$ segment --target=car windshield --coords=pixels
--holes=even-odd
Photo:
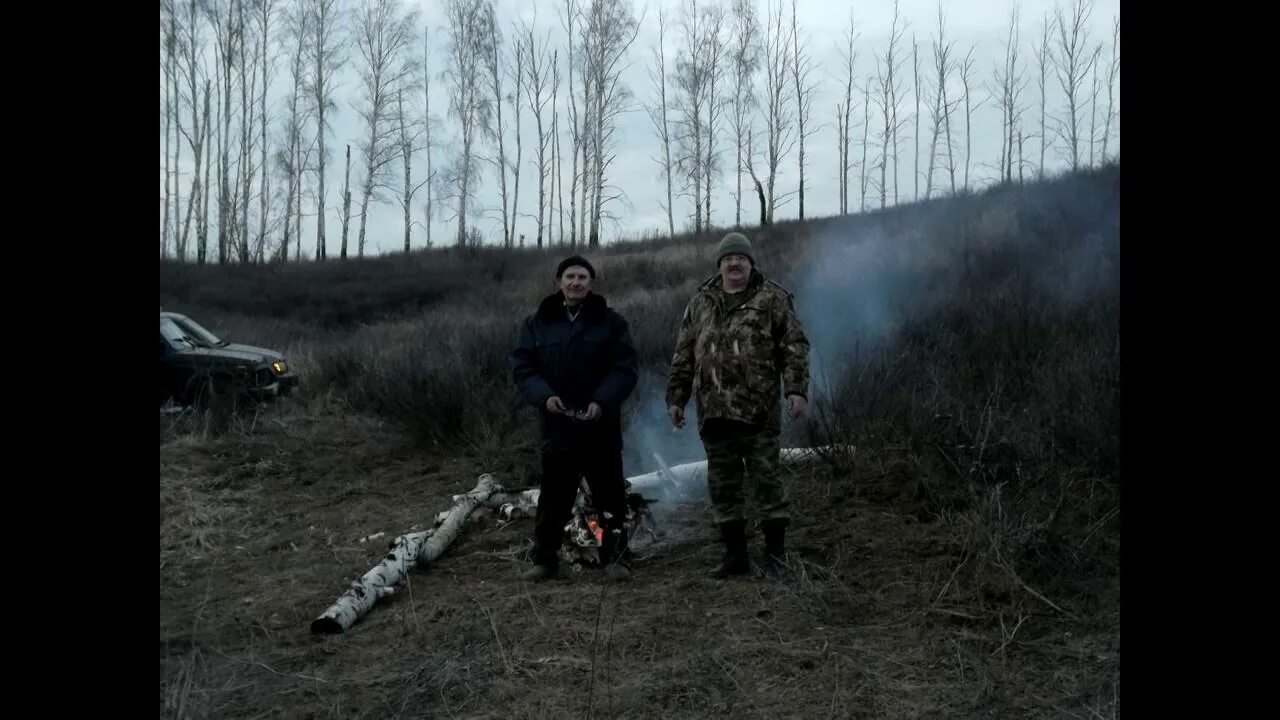
[[[195,346],[199,343],[193,338],[181,327],[171,319],[163,317],[160,320],[160,334],[163,339],[173,346]]]
[[[226,341],[222,340],[194,321],[188,318],[174,317],[161,319],[161,332],[168,338],[175,341],[186,341],[197,346],[214,347],[225,345]]]

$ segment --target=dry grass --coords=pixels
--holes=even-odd
[[[1045,716],[1113,707],[1112,685],[1120,660],[1109,614],[1067,618],[1027,596],[983,600],[955,580],[978,515],[921,523],[896,471],[907,457],[866,453],[840,477],[821,465],[794,479],[804,513],[792,535],[792,582],[779,584],[756,577],[720,584],[702,576],[719,554],[702,508],[692,505],[657,506],[665,541],[640,560],[634,582],[609,587],[594,572],[539,586],[520,585],[518,556],[532,530],[528,519],[504,526],[478,521],[429,572],[413,571],[405,593],[382,603],[345,635],[312,638],[306,626],[339,595],[345,582],[375,564],[380,551],[359,539],[379,530],[391,536],[422,522],[489,467],[479,457],[460,457],[433,468],[377,423],[338,423],[285,411],[259,435],[215,444],[174,442],[162,448],[162,476],[200,491],[191,500],[162,489],[162,716],[178,718],[178,706],[216,716],[562,717],[566,716],[947,717],[983,714]],[[223,529],[204,533],[202,544],[188,528],[217,519]]]

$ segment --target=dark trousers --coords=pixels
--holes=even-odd
[[[789,517],[789,492],[781,471],[779,437],[758,426],[728,420],[710,419],[705,424],[702,437],[707,457],[708,485],[715,522],[719,524],[746,520],[747,483],[761,520],[786,521]]]
[[[534,561],[539,564],[554,564],[564,538],[564,529],[570,518],[581,479],[585,475],[592,498],[592,506],[602,513],[601,522],[604,532],[601,553],[601,563],[609,563],[625,546],[624,524],[626,508],[621,450],[612,443],[601,443],[595,446],[581,447],[575,451],[542,451],[543,472],[536,516]]]

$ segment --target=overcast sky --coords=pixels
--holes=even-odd
[[[839,210],[836,104],[843,101],[844,37],[852,8],[857,33],[855,75],[863,85],[887,47],[893,9],[892,2],[839,2],[799,0],[798,21],[813,58],[817,89],[812,106],[817,130],[806,142],[806,216],[835,215]],[[610,210],[621,219],[602,228],[603,242],[665,231],[665,183],[657,161],[660,145],[644,107],[655,98],[649,72],[658,40],[657,17],[660,5],[668,15],[667,55],[669,69],[679,48],[672,25],[680,0],[635,0],[635,12],[641,23],[622,81],[635,96],[635,111],[620,117],[614,162],[607,180],[624,193]],[[960,58],[973,46],[976,78],[973,100],[985,103],[973,112],[970,186],[983,187],[995,178],[999,155],[1001,118],[996,101],[988,101],[997,64],[1002,62],[1012,3],[977,0],[942,0],[948,36]],[[327,178],[327,253],[336,257],[340,241],[344,146],[351,142],[353,214],[359,211],[360,158],[357,142],[365,131],[351,105],[360,95],[355,65],[360,57],[352,48],[340,79],[337,113],[332,117]],[[936,0],[903,0],[899,8],[906,23],[900,115],[908,118],[899,149],[899,192],[902,203],[915,197],[913,121],[915,106],[910,53],[913,33],[919,44],[922,79],[927,76],[937,21]],[[426,0],[412,4],[421,10],[420,30],[431,29],[432,113],[438,119],[433,168],[443,167],[457,146],[458,127],[447,115],[448,89],[438,75],[445,65],[447,48],[442,1]],[[1024,133],[1038,133],[1040,96],[1032,49],[1043,17],[1054,10],[1054,0],[1020,0],[1020,61],[1026,75]],[[560,47],[563,84],[565,41],[560,19],[564,0],[495,0],[508,37],[516,18],[523,17],[542,33],[551,32],[551,47]],[[537,182],[535,124],[527,108],[522,110],[523,147],[517,232],[532,244],[536,233]],[[1112,25],[1119,12],[1119,0],[1096,0],[1088,24],[1088,43],[1102,46],[1095,155],[1100,154],[1102,126],[1107,104],[1106,69],[1111,57]],[[367,253],[395,251],[403,246],[403,218],[398,202],[369,207]],[[725,170],[717,177],[712,199],[713,224],[733,223],[735,179],[727,121],[719,139]],[[272,85],[273,134],[279,130],[289,80],[284,61],[278,61]],[[437,200],[432,229],[433,245],[449,244],[457,225]],[[494,211],[500,206],[495,167],[487,165],[476,201]],[[798,154],[794,148],[779,169],[778,194],[796,189]],[[560,88],[560,139],[566,177],[569,172],[571,146],[567,127],[566,87]],[[425,189],[415,197],[413,246],[424,246]],[[931,130],[926,100],[921,98],[921,176],[926,171]],[[500,211],[473,220],[491,243],[501,239]],[[959,177],[964,172],[963,108],[953,120]],[[1058,81],[1051,76],[1047,102],[1049,114],[1061,113],[1066,102]],[[1119,149],[1119,80],[1114,87],[1115,112],[1107,154],[1114,157]],[[1056,171],[1069,164],[1060,143],[1052,139],[1045,166]],[[676,199],[676,230],[693,226],[691,201]],[[303,222],[303,255],[314,256],[315,219],[313,214]],[[1086,82],[1082,155],[1087,163],[1091,76]],[[743,218],[756,217],[759,208],[744,176]],[[1040,155],[1039,138],[1026,141],[1023,151],[1033,173]],[[850,204],[855,212],[859,204],[859,169],[850,170]],[[798,215],[794,196],[776,212],[779,219]],[[856,127],[851,160],[861,160],[861,130]],[[414,181],[425,176],[426,157],[414,159]],[[949,95],[959,98],[962,88],[958,72],[949,83]],[[862,95],[855,90],[853,120],[861,123]],[[184,145],[181,170],[189,174],[192,152]],[[314,213],[314,189],[304,201],[304,212]],[[767,0],[755,0],[763,28]],[[513,154],[515,130],[508,128],[507,150]],[[216,199],[214,208],[210,234],[216,233]],[[186,176],[181,185],[185,200],[190,180]],[[163,177],[164,140],[161,134],[161,172]],[[356,220],[349,239],[354,253]],[[511,123],[510,107],[504,109],[504,122]],[[421,35],[414,51],[421,55]]]

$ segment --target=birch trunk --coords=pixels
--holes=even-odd
[[[340,633],[352,627],[357,620],[369,612],[379,600],[394,594],[396,585],[406,577],[411,568],[418,564],[430,566],[456,538],[469,515],[500,488],[491,474],[483,474],[472,491],[459,498],[445,519],[434,529],[403,535],[393,541],[389,552],[380,563],[351,584],[350,588],[329,608],[311,623],[312,633]]]
[[[350,145],[346,145],[345,177],[343,195],[342,235],[341,240],[340,259],[347,259],[348,238],[350,219],[350,209],[351,197],[349,179],[350,181]]]
[[[653,456],[660,466],[659,470],[627,478],[629,492],[643,495],[650,499],[661,499],[667,501],[708,501],[705,482],[708,463],[704,460],[668,466],[656,452]],[[516,493],[496,491],[480,504],[485,507],[502,511],[505,519],[514,511],[532,516],[537,506],[540,490],[536,488]],[[852,452],[852,446],[821,446],[812,448],[783,448],[780,452],[780,460],[785,463],[807,463],[832,454]],[[443,512],[436,516],[436,520],[443,520],[447,513]],[[453,498],[459,500],[467,496],[459,495]]]

